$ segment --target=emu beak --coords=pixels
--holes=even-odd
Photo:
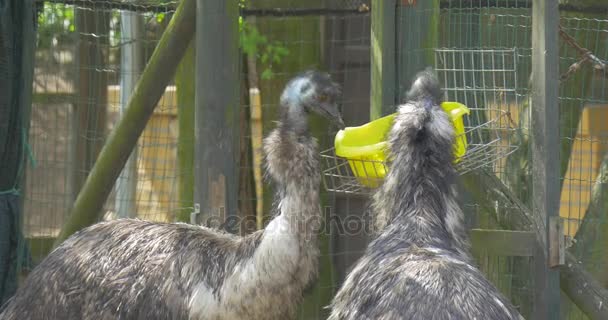
[[[337,105],[331,105],[331,106],[324,108],[326,112],[325,113],[325,117],[329,120],[341,130],[345,128],[345,125]]]
[[[334,121],[338,128],[338,129],[343,130],[345,127],[345,125],[341,116],[338,116]]]

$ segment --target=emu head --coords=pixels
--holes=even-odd
[[[331,80],[329,74],[318,71],[310,70],[299,74],[288,82],[281,96],[280,101],[284,111],[284,117],[290,124],[296,128],[306,128],[307,121],[306,117],[308,113],[312,112],[323,116],[341,129],[344,129],[344,123],[338,108],[338,101],[341,95],[341,91],[339,85]]]
[[[408,91],[406,96],[408,102],[414,102],[416,107],[424,107],[428,109],[439,109],[440,105],[443,101],[443,91],[438,78],[432,68],[428,67],[426,69],[417,73],[409,91]]]

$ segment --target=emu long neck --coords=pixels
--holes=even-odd
[[[283,100],[281,104],[280,125],[280,129],[284,132],[293,132],[297,136],[309,135],[308,128],[308,115],[306,110],[296,98],[291,98],[293,99]]]
[[[374,204],[377,214],[375,227],[381,230],[389,224],[401,229],[403,234],[407,234],[407,238],[419,245],[435,245],[448,243],[459,252],[467,252],[467,246],[462,213],[457,205],[453,183],[455,176],[455,171],[452,165],[452,154],[453,128],[442,110],[415,107],[411,105],[402,105],[389,138],[392,159],[389,172],[382,187],[375,195]]]
[[[281,216],[287,219],[292,230],[301,233],[317,232],[310,225],[319,217],[320,213],[319,187],[320,183],[320,173],[316,141],[308,134],[307,130],[302,131],[306,124],[294,128],[292,123],[281,121],[276,129],[266,138],[264,147],[267,157],[267,168],[269,174],[276,184],[278,192],[278,208]]]

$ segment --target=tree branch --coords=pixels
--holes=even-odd
[[[583,47],[577,42],[575,38],[566,33],[560,25],[559,28],[559,35],[569,46],[573,48],[578,52],[581,57],[581,59],[570,66],[567,72],[560,77],[560,80],[566,80],[572,74],[579,70],[582,64],[587,63],[593,64],[594,70],[601,73],[604,77],[608,77],[608,68],[606,62],[599,58],[595,55],[588,49]]]

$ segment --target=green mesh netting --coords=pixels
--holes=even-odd
[[[24,174],[27,151],[27,134],[31,101],[31,94],[33,70],[33,54],[35,43],[35,9],[33,0],[0,0],[0,304],[4,303],[14,292],[17,286],[18,273],[23,263],[28,261],[20,226],[21,187]]]

